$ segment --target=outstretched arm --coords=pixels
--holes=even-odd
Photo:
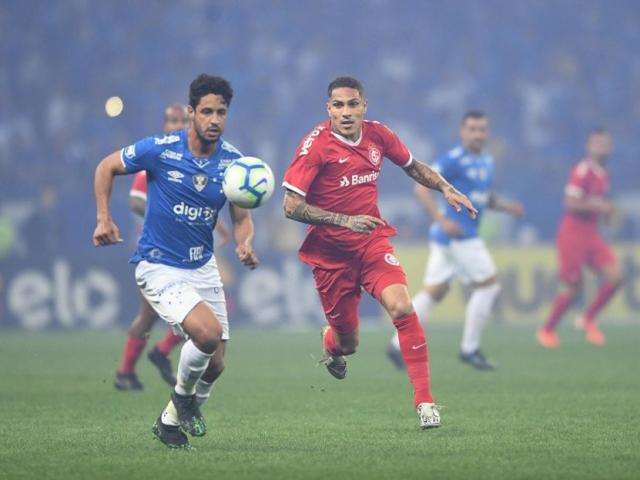
[[[461,211],[462,207],[466,208],[470,216],[474,219],[477,215],[477,211],[469,199],[463,194],[457,190],[450,184],[436,171],[420,161],[414,159],[408,167],[404,168],[406,173],[418,183],[428,188],[440,191],[443,195],[448,203],[454,207],[457,211]]]
[[[328,211],[312,205],[308,204],[303,196],[286,188],[283,208],[286,217],[303,223],[315,225],[323,224],[344,227],[359,233],[369,233],[375,229],[378,225],[383,225],[385,222],[379,218],[367,215],[358,215],[352,216]]]
[[[524,206],[519,202],[509,200],[497,194],[492,192],[489,197],[487,206],[491,209],[504,212],[517,217],[522,217],[524,214]]]
[[[96,201],[97,215],[97,225],[93,235],[93,242],[95,246],[106,246],[122,242],[118,228],[111,218],[109,203],[115,176],[127,173],[120,158],[120,152],[116,151],[103,159],[98,165],[95,171],[94,184],[94,189]]]
[[[237,245],[236,249],[236,253],[240,262],[251,269],[255,269],[258,265],[259,261],[253,250],[252,242],[254,235],[254,228],[250,212],[249,210],[238,207],[230,203],[230,214],[233,226],[233,235]]]

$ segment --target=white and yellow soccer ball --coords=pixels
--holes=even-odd
[[[224,176],[222,185],[223,191],[228,200],[235,205],[244,208],[251,209],[256,208],[266,203],[273,193],[275,184],[274,176],[270,167],[261,159],[254,157],[242,157],[233,161],[226,169]]]

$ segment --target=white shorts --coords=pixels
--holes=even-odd
[[[139,262],[135,270],[136,282],[145,298],[163,320],[167,321],[178,333],[185,335],[181,324],[189,312],[199,303],[203,301],[211,308],[223,329],[222,340],[229,340],[229,329],[225,298],[221,279],[215,258],[213,256],[206,264],[196,269],[185,269],[144,261]]]
[[[435,285],[447,283],[456,275],[464,284],[482,282],[496,275],[497,271],[492,258],[483,240],[479,238],[471,238],[473,239],[455,240],[450,241],[449,245],[445,245],[434,242],[430,242],[430,252],[423,281],[424,285]]]

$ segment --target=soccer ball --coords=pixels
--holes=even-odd
[[[274,190],[275,179],[271,169],[263,160],[255,157],[242,157],[233,161],[226,169],[222,184],[223,191],[228,200],[235,205],[244,208],[251,209],[256,208],[264,204],[271,196]]]

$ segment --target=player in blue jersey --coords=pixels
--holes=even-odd
[[[115,176],[146,170],[148,185],[148,206],[141,238],[131,262],[136,264],[135,277],[141,292],[161,318],[188,338],[181,351],[177,374],[177,381],[168,404],[154,424],[154,435],[171,448],[188,447],[189,442],[185,432],[199,437],[206,433],[206,425],[199,407],[209,396],[215,379],[222,373],[225,347],[229,332],[224,292],[213,252],[213,230],[219,213],[226,201],[221,185],[225,169],[235,159],[241,157],[240,152],[222,138],[233,93],[229,82],[222,78],[202,74],[191,83],[189,94],[189,129],[165,135],[146,138],[111,154],[100,162],[95,172],[95,191],[97,206],[97,224],[93,237],[95,246],[104,246],[121,242],[119,231],[110,214],[109,201]],[[249,211],[229,204],[238,259],[252,270],[259,263],[252,247],[254,229]]]
[[[472,218],[459,212],[447,205],[440,206],[427,190],[418,186],[415,192],[433,220],[430,232],[430,254],[424,278],[424,287],[413,299],[414,307],[423,324],[434,305],[442,300],[448,292],[451,281],[455,275],[472,290],[467,306],[464,330],[460,350],[460,360],[480,370],[489,370],[495,368],[480,351],[481,335],[500,289],[495,264],[482,239],[478,237],[479,222],[484,208],[495,209],[519,217],[524,213],[523,206],[517,202],[508,201],[491,190],[494,177],[494,162],[492,156],[484,151],[489,134],[489,124],[487,116],[482,111],[468,111],[462,119],[460,133],[462,144],[436,160],[435,169],[457,189],[468,196],[479,211],[477,218]],[[398,367],[404,367],[399,351],[398,340],[396,335],[392,340],[388,352],[389,356]]]

